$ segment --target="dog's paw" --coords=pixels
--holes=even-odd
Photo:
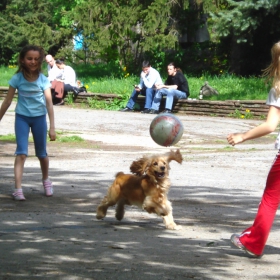
[[[181,230],[182,228],[182,226],[180,225],[176,225],[174,229],[175,230]]]
[[[96,214],[96,219],[100,220],[104,218],[106,216],[101,214]]]
[[[175,230],[181,230],[182,228],[182,226],[180,225],[178,225],[174,223],[166,225],[166,229]]]
[[[119,221],[121,221],[123,219],[124,215],[124,211],[118,211],[117,213],[116,211],[115,218]]]
[[[106,215],[107,211],[107,209],[101,206],[100,205],[97,209],[96,214],[96,219],[101,220],[99,219],[103,219]]]

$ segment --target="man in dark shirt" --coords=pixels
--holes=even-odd
[[[174,97],[179,99],[183,99],[188,97],[189,95],[189,90],[188,83],[185,77],[182,72],[179,68],[175,67],[174,63],[169,63],[167,67],[168,77],[164,85],[157,85],[156,88],[157,89],[152,105],[150,112],[152,114],[158,114],[159,112],[160,103],[163,95],[166,95],[166,103],[164,113],[170,113],[172,112],[172,108]]]

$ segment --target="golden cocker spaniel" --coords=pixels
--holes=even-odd
[[[97,209],[96,218],[99,219],[103,219],[106,215],[108,207],[117,204],[115,216],[117,220],[122,220],[124,213],[124,205],[135,205],[145,210],[149,213],[154,213],[162,217],[166,228],[176,230],[182,228],[176,224],[173,219],[171,202],[168,199],[167,195],[170,187],[169,172],[170,169],[169,164],[172,159],[182,164],[183,158],[179,149],[176,151],[170,150],[170,152],[163,155],[157,156],[143,157],[135,161],[131,164],[130,169],[133,174],[124,174],[122,171],[117,173],[114,181],[107,191],[107,195],[103,199]]]

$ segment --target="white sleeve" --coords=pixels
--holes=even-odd
[[[153,68],[152,67],[149,73],[147,77],[146,75],[143,79],[143,82],[146,87],[147,88],[151,88],[156,84],[162,84],[162,81],[160,75],[157,70],[156,70]]]
[[[51,69],[48,64],[48,80],[51,81],[55,80],[56,78],[60,78],[62,74],[60,69],[58,67],[54,66]]]
[[[76,86],[76,76],[75,72],[73,68],[69,66],[66,66],[64,69],[65,80],[64,81],[65,84],[69,84],[73,86]]]
[[[278,96],[276,96],[276,92],[274,88],[272,88],[269,92],[266,102],[267,105],[269,105],[273,106],[278,107],[280,108],[280,97]]]

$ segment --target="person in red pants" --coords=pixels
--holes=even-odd
[[[246,229],[240,234],[233,234],[231,237],[231,241],[235,246],[244,251],[251,256],[256,257],[261,257],[263,253],[269,234],[271,228],[280,202],[280,152],[278,152],[267,177],[266,185],[253,225]],[[263,76],[272,79],[272,87],[270,91],[266,102],[269,106],[269,109],[266,121],[260,125],[244,133],[234,133],[227,136],[228,143],[233,146],[248,140],[257,138],[268,134],[276,130],[280,117],[280,41],[273,45],[271,50],[272,60],[270,65],[263,71]]]

